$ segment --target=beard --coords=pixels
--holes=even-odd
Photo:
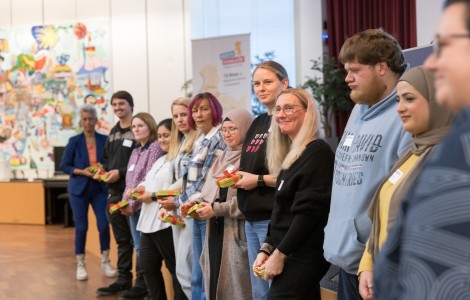
[[[378,75],[374,75],[371,79],[367,86],[364,86],[359,89],[353,90],[351,91],[350,96],[353,101],[358,104],[366,104],[371,106],[377,103],[382,100],[383,94],[387,88],[387,87]]]

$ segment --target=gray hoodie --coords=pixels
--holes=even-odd
[[[349,273],[356,274],[371,228],[371,222],[368,216],[368,209],[373,195],[381,181],[387,174],[402,153],[410,147],[411,136],[403,130],[402,123],[397,113],[396,88],[391,94],[370,108],[366,105],[359,104],[354,107],[336,152],[331,205],[328,223],[325,229],[324,256],[328,261]]]

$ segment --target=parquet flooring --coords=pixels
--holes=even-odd
[[[96,288],[111,284],[115,280],[105,276],[100,269],[100,258],[88,253],[86,259],[89,280],[85,281],[77,281],[75,277],[76,265],[74,253],[74,228],[65,228],[61,225],[38,226],[34,225],[10,225],[0,224],[0,299],[5,300],[13,299],[26,300],[48,299],[53,300],[79,300],[96,299],[103,300],[118,299],[118,296],[97,297]]]

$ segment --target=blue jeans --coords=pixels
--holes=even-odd
[[[82,195],[78,196],[69,193],[69,199],[75,224],[75,254],[84,254],[85,252],[86,236],[88,228],[88,211],[89,205],[91,205],[95,214],[99,233],[100,244],[101,252],[109,250],[110,244],[110,234],[108,221],[106,216],[107,204],[107,194],[102,192],[98,184],[94,182],[89,182]]]
[[[264,220],[260,221],[245,221],[245,229],[248,247],[249,269],[251,270],[260,248],[266,237],[269,224],[271,220]],[[254,276],[253,272],[250,272],[253,299],[260,300],[267,299],[269,288],[269,283],[260,278]]]
[[[202,252],[203,245],[205,240],[206,226],[206,220],[199,220],[193,219],[193,255],[192,276],[191,280],[192,300],[204,300],[206,299],[204,287],[204,281],[202,269],[200,263],[200,259]]]
[[[133,241],[135,250],[136,250],[136,254],[139,255],[140,253],[140,244],[141,232],[136,229],[140,214],[141,210],[140,210],[129,216],[129,224],[131,231]]]

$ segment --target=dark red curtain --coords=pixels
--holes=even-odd
[[[382,28],[395,37],[403,49],[416,47],[417,43],[416,18],[416,4],[415,0],[326,0],[327,8],[327,26],[328,38],[327,43],[330,57],[337,57],[340,51],[342,45],[346,39],[361,31],[372,28]],[[342,134],[350,113],[336,114],[336,126],[339,138]]]

